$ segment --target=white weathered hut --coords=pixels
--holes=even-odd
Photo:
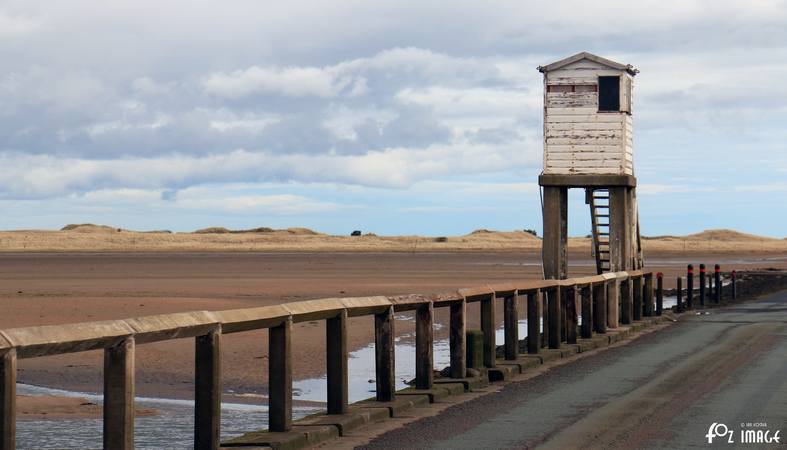
[[[639,72],[630,65],[621,64],[586,52],[537,68],[544,74],[544,174],[565,175],[579,174],[588,175],[606,174],[625,175],[634,175],[633,156],[632,91],[634,76]]]

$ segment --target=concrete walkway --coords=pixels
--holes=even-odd
[[[656,333],[650,333],[631,343],[558,367],[536,378],[507,385],[500,391],[449,408],[437,416],[422,419],[376,438],[362,448],[430,448],[463,449],[544,447],[557,449],[580,448],[786,448],[787,430],[787,291],[762,298],[757,302],[709,311],[707,315],[683,316],[681,322]],[[761,445],[740,445],[741,423],[767,423],[758,429],[781,430],[781,444]],[[705,435],[713,422],[722,423],[734,431],[734,446],[716,437],[713,445],[708,445]]]

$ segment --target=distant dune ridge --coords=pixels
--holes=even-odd
[[[371,251],[508,250],[539,249],[542,240],[528,231],[496,231],[485,229],[477,229],[463,236],[378,236],[373,233],[367,233],[360,236],[339,236],[323,234],[307,228],[276,229],[268,227],[234,230],[223,227],[210,227],[188,232],[174,233],[168,230],[146,231],[133,231],[110,226],[85,223],[67,225],[60,230],[34,230],[0,231],[0,252],[37,251],[334,251]],[[718,229],[682,236],[663,236],[643,237],[643,249],[657,251],[750,252],[787,253],[787,240],[758,236],[727,229]],[[573,250],[590,249],[590,239],[586,237],[571,237],[568,246]]]

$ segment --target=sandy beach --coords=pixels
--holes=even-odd
[[[156,234],[101,230],[89,232],[0,232],[0,329],[15,327],[134,317],[182,311],[242,308],[324,297],[433,293],[489,283],[541,278],[539,239],[525,233],[478,233],[441,243],[429,238],[358,238],[286,233],[212,234],[189,235],[190,243],[208,239],[191,251],[175,251],[166,243],[154,251],[140,247],[108,250],[107,245],[121,245],[129,235],[150,237]],[[708,232],[705,237],[647,239],[643,241],[648,269],[665,272],[667,288],[674,285],[674,277],[684,272],[686,262],[721,263],[725,269],[787,268],[787,248],[781,240],[762,238],[743,239],[737,234]],[[138,346],[137,353],[137,394],[150,397],[191,398],[193,386],[193,342],[187,339]],[[266,391],[267,355],[267,332],[259,331],[225,336],[222,345],[224,388],[233,401],[259,401]],[[19,361],[19,382],[85,392],[100,392],[102,381],[102,354],[98,351]],[[300,356],[293,361],[296,380],[320,376],[324,371],[324,322],[297,323],[292,347]],[[594,273],[588,239],[572,239],[569,258],[571,276]],[[368,318],[356,318],[349,325],[349,351],[366,346],[372,341],[373,322]],[[38,245],[19,252],[20,243],[7,237],[25,236],[26,243],[32,233],[61,237],[57,249],[45,238],[33,240]],[[282,247],[235,251],[239,242]],[[397,333],[412,333],[411,321],[397,320]],[[447,311],[436,310],[436,322],[447,323]],[[478,309],[470,307],[471,326],[477,326]],[[360,250],[351,246],[366,239],[373,244]],[[424,244],[408,249],[405,243],[415,239]],[[214,248],[219,238],[231,240],[229,244]],[[437,339],[443,338],[445,328],[434,333]],[[457,247],[435,249],[437,244]]]

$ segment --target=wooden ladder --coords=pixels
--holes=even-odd
[[[586,189],[586,202],[590,207],[592,225],[593,253],[595,257],[597,273],[600,274],[611,271],[610,258],[610,197],[608,189]]]

